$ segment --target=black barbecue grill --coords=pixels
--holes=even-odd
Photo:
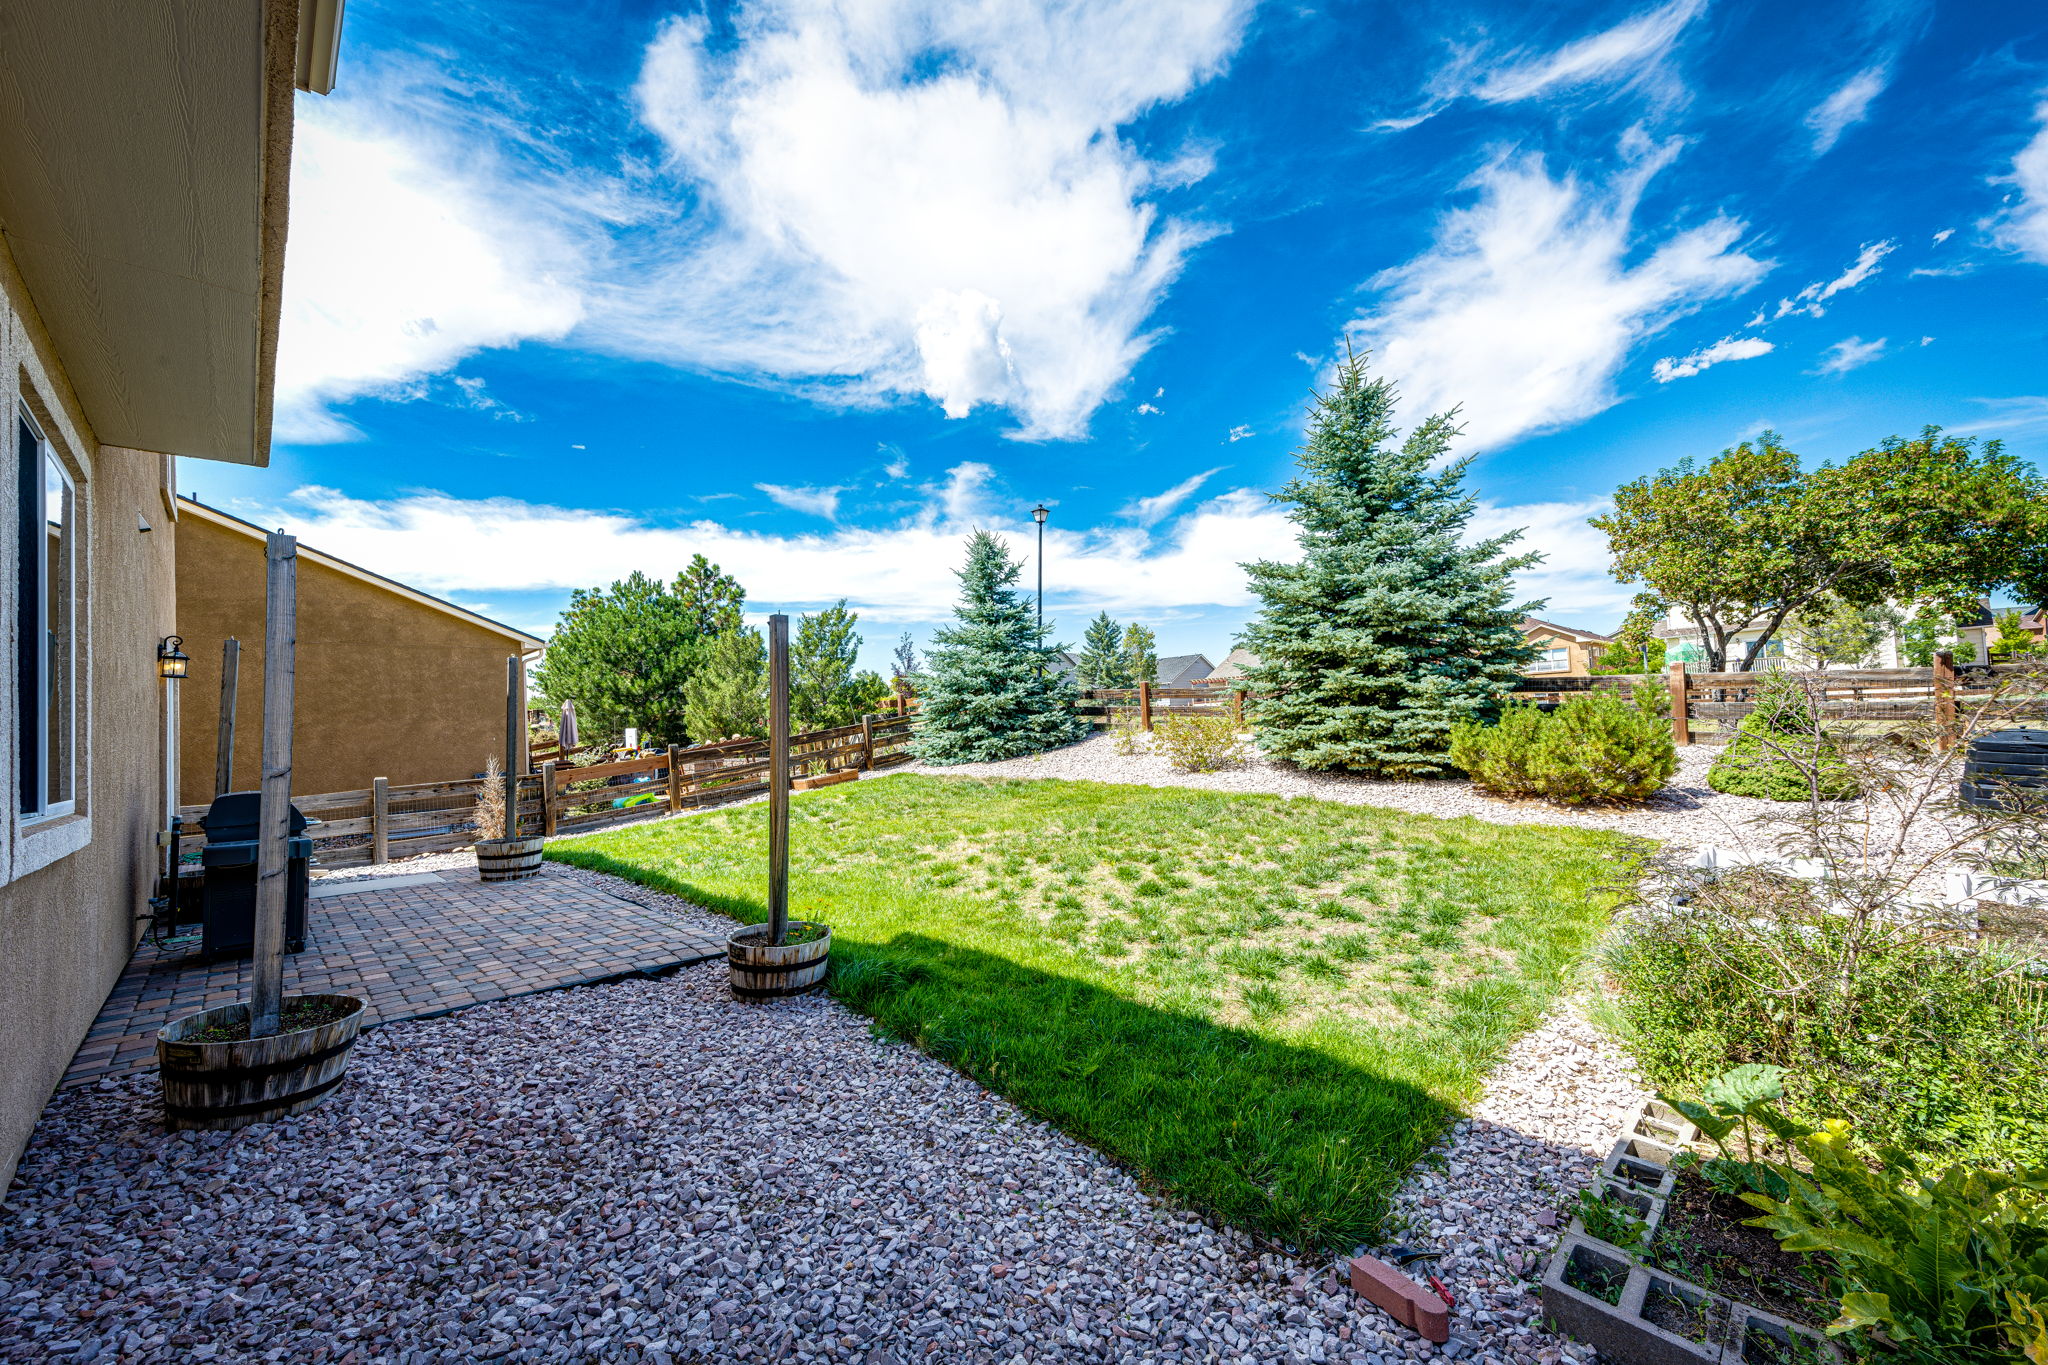
[[[253,950],[261,793],[252,791],[228,793],[215,798],[201,822],[207,839],[201,858],[205,870],[202,897],[202,952],[209,956],[245,956]],[[312,839],[304,834],[310,823],[294,805],[291,809],[287,844],[286,951],[297,952],[304,949]]]

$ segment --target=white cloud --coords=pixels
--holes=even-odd
[[[1864,120],[1871,105],[1889,82],[1889,69],[1880,64],[1859,71],[1812,110],[1805,120],[1813,137],[1812,148],[1814,155],[1822,155],[1831,149],[1846,129]]]
[[[1881,269],[1879,263],[1896,249],[1896,240],[1889,239],[1862,245],[1856,259],[1838,276],[1830,280],[1811,283],[1790,298],[1781,300],[1773,316],[1779,318],[1795,314],[1804,314],[1815,317],[1824,316],[1826,303],[1838,294],[1857,287]]]
[[[1373,279],[1384,300],[1347,327],[1349,337],[1374,349],[1373,368],[1398,382],[1410,418],[1463,405],[1464,449],[1483,449],[1583,420],[1619,402],[1612,381],[1631,349],[1678,317],[1710,301],[1741,292],[1768,269],[1738,248],[1745,225],[1723,216],[1670,236],[1650,250],[1632,225],[1641,190],[1676,148],[1651,149],[1633,139],[1640,160],[1604,190],[1589,190],[1573,178],[1553,180],[1535,156],[1498,160],[1473,178],[1479,201],[1446,216],[1429,251]]]
[[[2041,264],[2048,264],[2048,102],[2042,102],[2034,112],[2043,127],[2015,157],[2010,178],[2019,195],[2019,203],[2008,209],[1996,228],[1996,238],[2001,245]]]
[[[753,486],[779,505],[803,513],[820,516],[828,520],[836,520],[840,494],[847,490],[842,487],[795,487],[764,483],[757,483]]]
[[[1637,79],[1667,55],[1686,26],[1705,9],[1705,0],[1674,0],[1606,30],[1578,39],[1548,54],[1495,65],[1485,79],[1468,90],[1475,98],[1494,103],[1514,102],[1581,85]]]
[[[430,491],[377,500],[354,498],[330,488],[301,487],[281,505],[241,505],[239,511],[297,534],[307,543],[420,588],[473,604],[515,593],[554,592],[614,581],[636,569],[667,578],[700,552],[739,578],[755,603],[798,607],[846,598],[871,623],[936,621],[948,616],[957,596],[963,537],[978,520],[948,517],[942,497],[918,516],[887,527],[837,527],[815,534],[777,535],[741,530],[707,519],[665,526],[624,511],[554,506],[508,498],[464,499]],[[1190,608],[1250,609],[1254,604],[1239,563],[1297,556],[1296,528],[1264,493],[1237,488],[1207,500],[1162,526],[1046,527],[1048,594],[1067,618],[1102,610],[1157,619]],[[1550,562],[1522,576],[1524,595],[1552,597],[1551,611],[1570,619],[1616,612],[1627,592],[1604,580],[1605,543],[1583,521],[1605,504],[1557,502],[1515,507],[1481,503],[1468,538],[1475,540],[1518,526],[1531,527],[1523,548],[1542,547]],[[1025,558],[1035,547],[1031,525],[983,520]],[[551,547],[546,556],[529,553],[536,542]]]
[[[2048,395],[2023,395],[1995,399],[1980,398],[1972,400],[1987,409],[1986,415],[1976,421],[1953,425],[1946,428],[1953,434],[2002,433],[2048,429]]]
[[[1943,243],[1953,235],[1955,229],[1949,228],[1945,228],[1934,233],[1932,237],[1932,244],[1939,245]]]
[[[1137,414],[1146,415],[1159,415],[1163,414],[1163,409],[1148,401],[1140,403],[1134,410]]]
[[[480,349],[565,336],[584,315],[580,283],[563,268],[580,254],[559,229],[536,212],[507,215],[491,187],[488,168],[467,163],[417,128],[383,122],[371,102],[329,108],[315,102],[302,107],[294,135],[291,222],[278,360],[276,436],[285,441],[340,441],[356,435],[328,406],[357,396],[422,397],[421,377],[441,373]]]
[[[961,5],[942,0],[753,0],[731,24],[737,41],[713,40],[707,21],[694,16],[671,19],[648,49],[635,96],[694,199],[693,234],[674,258],[654,261],[612,290],[598,332],[609,344],[633,353],[800,388],[828,401],[874,401],[922,393],[955,418],[986,405],[1010,409],[1028,438],[1073,438],[1151,342],[1141,327],[1191,249],[1213,229],[1162,216],[1148,195],[1203,170],[1202,156],[1147,161],[1117,133],[1149,108],[1178,99],[1218,70],[1241,38],[1248,0],[1116,1],[1092,5]]]
[[[1229,429],[1227,440],[1230,444],[1253,437],[1256,433],[1247,425],[1240,424]]]
[[[1197,491],[1212,477],[1222,471],[1220,466],[1194,475],[1158,494],[1135,500],[1120,510],[1118,515],[1131,520],[1142,526],[1149,527],[1164,519]]]
[[[1653,376],[1660,383],[1668,383],[1675,379],[1694,376],[1719,363],[1754,358],[1770,353],[1774,348],[1773,344],[1758,337],[1725,337],[1711,345],[1677,358],[1661,358],[1653,365]]]
[[[1883,337],[1867,343],[1855,335],[1839,341],[1829,348],[1814,373],[1821,375],[1843,374],[1879,359],[1886,352],[1887,340]]]

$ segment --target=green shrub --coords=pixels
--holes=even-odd
[[[2048,1164],[2048,995],[2013,956],[1903,929],[1881,932],[1842,916],[1793,912],[1750,919],[1697,907],[1689,913],[1640,914],[1604,956],[1625,1045],[1655,1082],[1671,1090],[1697,1089],[1735,1063],[1769,1063],[1789,1069],[1788,1105],[1808,1121],[1845,1115],[1869,1141],[1986,1164]]]
[[[1678,766],[1669,727],[1639,705],[1612,692],[1592,692],[1572,697],[1549,717],[1529,706],[1506,707],[1498,724],[1489,727],[1467,722],[1453,727],[1450,755],[1481,789],[1507,796],[1538,796],[1572,805],[1600,802],[1640,801],[1661,788]]]
[[[1246,753],[1244,737],[1230,717],[1221,715],[1163,715],[1154,719],[1153,750],[1168,758],[1174,767],[1190,772],[1205,773],[1242,764]]]
[[[1779,671],[1766,675],[1758,688],[1754,710],[1739,723],[1737,735],[1709,767],[1708,786],[1725,793],[1779,801],[1849,798],[1858,794],[1858,784],[1831,738],[1826,735],[1816,719],[1804,687],[1794,678]]]
[[[1745,1066],[1715,1084],[1725,1092],[1737,1078],[1766,1085],[1735,1085],[1740,1103],[1675,1101],[1678,1107],[1728,1152],[1723,1140],[1753,1119],[1777,1141],[1788,1160],[1740,1161],[1761,1174],[1739,1196],[1765,1215],[1746,1221],[1773,1233],[1787,1252],[1821,1253],[1832,1259],[1839,1285],[1838,1315],[1826,1330],[1863,1349],[1872,1330],[1884,1333],[1887,1360],[1937,1363],[2045,1361],[2048,1353],[2048,1168],[2009,1172],[1942,1160],[1939,1169],[1894,1147],[1881,1148],[1874,1164],[1841,1118],[1816,1127],[1793,1120],[1778,1110],[1774,1069]]]

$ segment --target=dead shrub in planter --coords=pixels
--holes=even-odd
[[[1227,715],[1169,715],[1155,718],[1153,733],[1153,751],[1167,757],[1174,767],[1190,772],[1205,773],[1240,765],[1245,761],[1245,738]]]
[[[479,790],[473,817],[476,839],[480,841],[505,838],[505,812],[503,772],[499,759],[493,754],[488,759]]]

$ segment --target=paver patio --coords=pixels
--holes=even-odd
[[[352,994],[368,999],[365,1026],[429,1017],[483,1002],[682,966],[724,956],[723,941],[619,897],[605,894],[550,866],[536,879],[483,884],[473,871],[315,882],[305,951],[285,957],[286,992]],[[248,959],[208,962],[196,956],[197,934],[158,946],[144,940],[114,988],[66,1074],[64,1086],[153,1065],[156,1031],[181,1015],[248,998]]]

